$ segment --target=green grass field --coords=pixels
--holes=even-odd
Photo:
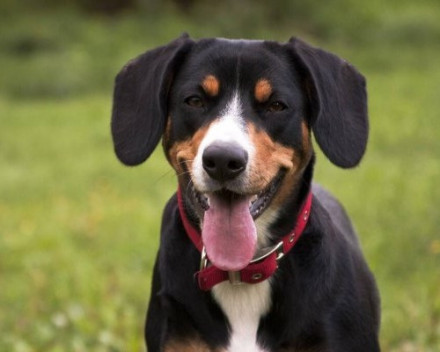
[[[382,319],[381,340],[383,351],[406,352],[429,352],[440,351],[440,70],[440,25],[432,19],[440,18],[440,9],[425,1],[418,9],[409,5],[372,33],[372,39],[365,35],[360,44],[334,34],[332,38],[316,35],[304,26],[290,27],[284,24],[275,30],[264,23],[253,29],[229,26],[219,18],[201,23],[170,11],[167,16],[143,19],[139,16],[126,16],[118,19],[86,18],[70,12],[43,13],[4,18],[0,25],[0,147],[0,351],[28,352],[35,351],[143,351],[143,326],[150,288],[151,271],[158,245],[159,222],[163,206],[176,187],[175,175],[165,161],[159,148],[148,162],[137,168],[124,168],[113,155],[109,126],[113,77],[127,60],[149,47],[164,43],[186,30],[196,37],[208,35],[262,37],[283,40],[296,33],[351,61],[364,73],[368,80],[371,132],[367,154],[360,167],[350,171],[337,169],[319,153],[315,179],[336,194],[346,207],[359,233],[366,257],[377,279],[382,299]],[[410,40],[402,40],[400,29],[413,35]]]

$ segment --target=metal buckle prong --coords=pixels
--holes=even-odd
[[[239,285],[243,283],[241,280],[241,275],[240,271],[228,271],[228,276],[229,282],[233,285]]]
[[[264,254],[261,255],[251,260],[250,263],[254,263],[259,262],[270,256],[272,253],[276,252],[277,254],[276,260],[278,261],[279,260],[284,256],[284,251],[283,245],[284,245],[283,241],[281,241],[274,246],[274,247]]]
[[[201,252],[200,269],[200,271],[204,270],[208,265],[208,259],[205,247],[204,245]]]
[[[277,262],[283,258],[285,254],[284,251],[284,243],[282,241],[277,245],[276,249],[277,255],[276,260]]]

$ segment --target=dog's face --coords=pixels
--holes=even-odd
[[[187,195],[193,200],[188,204],[203,222],[203,236],[208,253],[217,266],[231,268],[242,263],[226,264],[221,254],[216,254],[216,248],[232,250],[230,243],[240,252],[244,265],[252,258],[254,242],[258,240],[252,223],[269,208],[273,209],[265,214],[273,214],[277,206],[288,196],[310,156],[309,132],[305,118],[305,97],[302,92],[300,77],[293,65],[289,65],[287,56],[278,45],[256,42],[229,41],[224,40],[211,42],[204,51],[189,54],[176,76],[170,91],[168,119],[163,141],[168,158],[179,176],[181,188],[191,190]],[[232,234],[228,236],[220,235],[219,231]]]
[[[277,191],[286,183],[292,183],[296,173],[300,171],[310,156],[309,133],[305,116],[305,96],[302,91],[300,78],[294,67],[288,63],[279,46],[255,42],[225,41],[213,41],[204,51],[189,55],[177,74],[170,91],[168,117],[163,142],[169,160],[179,175],[183,185],[190,183],[194,191],[195,209],[201,218],[211,198],[216,194],[235,199],[245,197],[253,201],[251,211],[253,218],[258,217],[267,205],[283,201],[272,199],[287,193]]]
[[[258,235],[255,226],[256,218],[272,217],[295,190],[312,155],[310,134],[312,130],[325,154],[337,165],[348,168],[356,165],[364,153],[368,130],[364,79],[353,67],[333,55],[311,47],[298,40],[283,44],[273,42],[209,39],[195,42],[186,37],[182,37],[168,45],[145,53],[125,67],[118,76],[116,85],[112,127],[116,153],[123,162],[130,165],[138,164],[147,158],[163,134],[163,144],[167,158],[177,173],[180,186],[185,194],[188,210],[200,220],[203,240],[210,258],[216,266],[225,270],[239,270],[247,264],[254,254]]]

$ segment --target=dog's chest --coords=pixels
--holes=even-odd
[[[271,291],[269,282],[267,280],[258,284],[252,285],[247,284],[233,286],[228,281],[218,285],[212,290],[213,296],[220,306],[227,318],[230,324],[230,338],[227,352],[268,352],[257,343],[257,331],[261,317],[269,311],[271,304]]]

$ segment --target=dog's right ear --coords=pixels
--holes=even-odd
[[[148,158],[157,145],[164,131],[167,115],[167,97],[174,76],[185,56],[189,51],[194,43],[186,33],[167,45],[148,51],[127,63],[118,74],[115,81],[111,127],[115,153],[121,162],[131,166],[140,164]]]

